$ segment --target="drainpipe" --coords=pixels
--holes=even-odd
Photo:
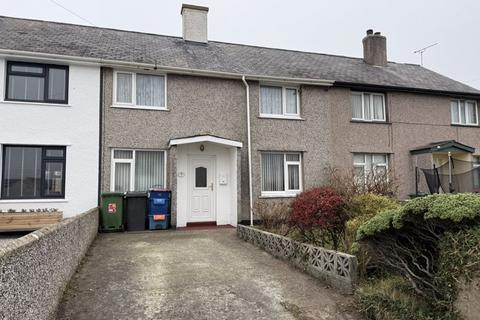
[[[246,100],[247,132],[247,138],[248,158],[248,162],[249,184],[249,204],[250,222],[250,226],[253,226],[253,206],[252,183],[252,166],[251,143],[251,136],[250,113],[250,101],[249,86],[246,80],[245,76],[242,76],[242,80],[245,86],[246,90]]]

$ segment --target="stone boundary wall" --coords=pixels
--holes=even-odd
[[[91,243],[97,235],[98,225],[98,209],[94,208],[84,213],[74,217],[65,219],[54,225],[43,228],[8,243],[0,248],[0,319],[13,320],[17,319],[28,320],[53,319],[64,291],[71,277],[76,270]]]
[[[237,232],[238,237],[263,249],[278,258],[288,261],[297,267],[305,271],[316,278],[323,280],[343,294],[353,294],[358,277],[357,264],[357,259],[355,256],[302,243],[293,240],[289,238],[243,225],[237,225]]]

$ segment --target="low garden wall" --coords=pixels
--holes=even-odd
[[[24,320],[33,319],[50,319],[54,317],[58,304],[69,281],[85,254],[89,246],[96,236],[98,228],[98,209],[96,208],[77,216],[63,220],[57,224],[43,228],[6,244],[4,247],[0,247],[0,319],[20,319]]]
[[[324,281],[344,294],[352,294],[354,290],[357,279],[357,259],[355,256],[302,243],[293,240],[279,235],[242,225],[237,225],[237,232],[238,237],[263,249],[278,258],[286,260],[305,271],[311,275]]]

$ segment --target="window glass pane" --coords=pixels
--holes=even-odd
[[[286,113],[291,114],[296,114],[298,113],[297,108],[297,90],[295,89],[286,89]]]
[[[61,162],[51,162],[47,161],[45,164],[45,183],[44,196],[54,196],[61,197],[63,194],[63,186],[64,164]]]
[[[43,67],[37,66],[33,66],[15,65],[11,65],[11,68],[12,72],[21,72],[32,73],[43,74]]]
[[[5,160],[3,166],[3,178],[4,184],[2,190],[2,196],[9,198],[34,198],[40,196],[41,188],[41,173],[42,149],[37,147],[5,147]]]
[[[451,111],[452,123],[460,123],[459,114],[458,105],[458,101],[456,100],[452,101],[451,102]]]
[[[352,118],[357,119],[362,119],[362,95],[360,94],[352,94]]]
[[[261,86],[260,89],[260,96],[261,114],[274,114],[279,115],[283,114],[282,99],[282,87],[273,87]]]
[[[359,183],[364,184],[365,182],[365,171],[363,166],[355,166],[354,169],[354,178],[356,183]]]
[[[386,162],[386,155],[382,154],[376,154],[374,155],[373,156],[373,162],[376,164],[386,164],[387,160]]]
[[[464,101],[460,101],[459,104],[460,102],[460,119],[462,124],[466,124],[466,114],[465,105]]]
[[[298,154],[286,154],[286,160],[289,161],[299,161],[300,159],[300,155]]]
[[[46,152],[46,157],[53,157],[60,158],[64,157],[64,149],[47,149]]]
[[[124,73],[120,73],[120,71],[117,75],[116,99],[117,102],[124,103],[132,103],[132,74]]]
[[[133,151],[131,150],[114,150],[114,159],[133,159]]]
[[[299,190],[300,188],[300,180],[299,169],[299,165],[288,165],[288,189],[291,190]]]
[[[365,155],[363,154],[354,154],[353,159],[354,159],[354,163],[359,164],[364,164],[365,162]]]
[[[114,171],[114,191],[117,192],[121,192],[130,191],[130,163],[115,163]]]
[[[370,120],[372,119],[370,109],[370,94],[365,94],[363,95],[364,99],[364,119],[366,120]]]
[[[146,191],[153,187],[164,187],[164,151],[136,151],[135,156],[135,191]]]
[[[15,75],[9,75],[8,92],[8,98],[14,100],[40,101],[44,101],[44,78],[38,77],[19,76]]]
[[[477,122],[477,118],[475,104],[471,102],[466,102],[466,110],[468,122],[468,124],[476,124]]]
[[[140,74],[136,74],[136,105],[145,106],[152,106],[163,107],[165,106],[164,101],[165,87],[164,76],[159,76]]]
[[[207,168],[203,167],[199,167],[195,168],[195,187],[198,188],[206,188],[207,186]]]
[[[378,175],[386,175],[387,171],[387,170],[386,166],[376,166],[375,169],[375,174]]]
[[[384,111],[383,96],[379,95],[373,95],[373,119],[376,120],[385,120]]]
[[[284,154],[270,154],[266,153],[262,155],[262,182],[263,180],[262,189],[264,191],[285,191],[284,174]]]
[[[53,100],[66,100],[66,69],[60,69],[50,68],[48,77],[48,99]]]

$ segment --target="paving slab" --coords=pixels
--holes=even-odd
[[[94,242],[81,265],[71,281],[58,310],[57,319],[63,320],[122,319],[262,319],[291,320],[330,319],[355,320],[360,318],[354,309],[352,297],[340,295],[317,280],[248,243],[238,239],[234,228],[209,230],[100,234]]]

